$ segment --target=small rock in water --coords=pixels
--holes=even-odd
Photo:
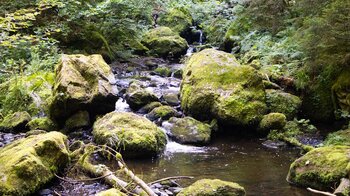
[[[264,142],[263,141],[262,145],[268,148],[276,149],[280,148],[283,148],[287,146],[287,145],[285,142],[281,141],[276,141],[268,140]]]

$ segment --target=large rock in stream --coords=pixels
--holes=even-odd
[[[152,122],[146,118],[132,113],[124,112],[112,112],[99,119],[94,123],[93,130],[94,140],[99,144],[106,144],[117,149],[119,149],[123,152],[123,156],[128,157],[144,157],[155,156],[163,150],[166,144],[166,137],[165,133],[161,130]]]
[[[185,54],[188,48],[188,45],[186,40],[181,37],[177,33],[173,31],[168,27],[160,27],[153,29],[146,33],[142,41],[143,44],[150,49],[150,53],[157,56],[162,57],[178,57]]]
[[[67,140],[66,136],[58,132],[49,132],[49,133],[30,136],[16,141],[11,144],[0,149],[0,195],[27,195],[32,194],[55,177],[54,174],[64,167],[69,161],[69,154],[67,150]]]
[[[252,67],[245,65],[240,65],[232,54],[227,53],[213,49],[206,49],[193,55],[188,62],[184,70],[181,92],[182,109],[187,113],[200,120],[209,120],[215,118],[220,122],[225,124],[243,126],[256,126],[266,112],[265,93],[262,79],[256,70]]]
[[[92,55],[88,56],[80,55],[63,55],[61,61],[56,68],[56,77],[53,92],[53,101],[50,107],[50,116],[62,124],[69,117],[79,111],[85,110],[92,114],[104,114],[114,110],[118,92],[115,78],[110,67],[103,59],[101,55]]]
[[[224,181],[216,179],[203,179],[201,180],[195,182],[195,183],[188,187],[182,190],[177,196],[244,196],[245,194],[245,190],[243,187],[236,183]]]
[[[287,179],[290,183],[300,186],[309,187],[320,190],[331,190],[335,185],[339,183],[342,178],[347,178],[350,173],[350,146],[329,146],[315,149],[309,152],[291,164],[291,165]]]
[[[3,132],[26,132],[26,125],[31,119],[31,117],[29,113],[27,112],[15,112],[15,113],[7,115],[0,123],[0,131]]]

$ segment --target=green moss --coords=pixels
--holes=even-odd
[[[177,34],[167,27],[159,27],[149,31],[149,32],[144,35],[144,39],[142,41],[143,44],[150,49],[150,54],[162,57],[178,57],[186,53],[186,51],[188,47],[186,40],[182,38]]]
[[[208,120],[211,118],[217,118],[219,122],[233,125],[250,126],[257,125],[266,111],[265,98],[265,94],[261,77],[254,68],[244,65],[240,65],[232,54],[227,53],[211,49],[206,49],[198,53],[194,54],[186,64],[183,75],[183,81],[181,87],[181,105],[183,110],[187,113],[201,120]]]
[[[314,188],[320,190],[331,190],[335,184],[339,183],[341,178],[347,177],[350,171],[349,162],[350,164],[350,159],[349,155],[350,151],[350,146],[334,146],[332,147],[326,147],[318,148],[309,152],[302,157],[298,159],[293,163],[291,165],[287,179],[291,183],[301,186]]]
[[[280,113],[281,113],[285,114],[288,120],[290,120],[294,118],[298,113],[302,102],[301,102],[300,98],[294,95],[278,90],[277,90],[270,89],[266,90],[266,99],[267,105],[269,108],[271,112]]]
[[[324,143],[324,144],[328,146],[331,145],[339,145],[350,146],[350,129],[346,129],[348,130],[343,130],[332,133],[328,135]]]
[[[272,113],[265,115],[261,121],[259,125],[259,129],[262,131],[277,129],[283,129],[287,123],[286,117],[284,114],[280,113]]]
[[[123,151],[123,156],[130,157],[135,157],[154,156],[161,152],[166,144],[166,137],[164,133],[152,122],[145,118],[132,113],[120,112],[112,112],[97,120],[94,124],[93,129],[93,133],[95,141],[99,144],[107,144]]]
[[[126,100],[130,107],[131,108],[135,110],[137,110],[150,103],[158,101],[158,97],[153,93],[141,87],[141,85],[136,82],[132,82],[126,92]]]
[[[17,132],[26,131],[25,125],[31,120],[31,116],[26,112],[17,112],[6,116],[2,121],[0,124],[0,131],[7,132]]]
[[[184,35],[189,30],[192,25],[192,17],[189,11],[185,8],[171,8],[167,13],[163,14],[160,15],[159,20],[159,24],[163,26],[169,27],[174,31],[180,34]]]
[[[210,180],[212,179],[203,179],[196,182],[190,186],[182,190],[178,195],[179,196],[244,196],[245,194],[245,190],[243,187],[236,183],[224,181],[216,179]]]
[[[11,144],[1,149],[0,150],[0,178],[1,176],[0,191],[0,195],[28,195],[34,192],[54,178],[54,174],[68,163],[69,159],[67,148],[66,146],[67,140],[66,136],[58,132],[49,132],[51,133],[30,136],[26,138],[18,140]]]
[[[90,125],[90,117],[88,112],[86,111],[80,111],[70,117],[65,123],[65,129],[71,131],[75,129],[82,128],[86,127]]]
[[[40,130],[51,131],[58,130],[58,126],[50,119],[46,117],[41,117],[43,118],[37,118],[30,121],[26,126],[31,130]]]
[[[152,102],[148,104],[143,107],[139,110],[141,113],[148,113],[154,109],[155,108],[162,106],[163,105],[159,102]]]
[[[170,127],[171,135],[174,139],[175,140],[181,143],[188,144],[207,144],[210,142],[211,136],[211,126],[205,123],[198,121],[191,117],[180,118],[176,118],[172,117],[174,118],[170,118],[169,122],[173,124],[171,128]]]

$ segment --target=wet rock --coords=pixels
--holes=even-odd
[[[350,129],[345,129],[347,130],[342,130],[329,134],[326,139],[324,143],[324,144],[329,146],[330,145],[343,145],[350,146]]]
[[[121,150],[124,157],[144,157],[155,156],[162,151],[166,144],[166,137],[162,130],[161,130],[153,123],[146,118],[137,115],[132,113],[122,112],[112,112],[99,119],[94,123],[93,130],[93,134],[95,142],[99,144],[106,144]]]
[[[162,106],[163,105],[159,102],[152,102],[148,104],[141,108],[138,112],[143,114],[151,112],[152,110],[158,107]]]
[[[146,115],[147,118],[153,121],[160,118],[162,120],[167,120],[172,117],[181,115],[175,110],[175,109],[169,106],[159,106],[161,107],[154,108],[150,113]]]
[[[88,127],[90,124],[90,117],[88,112],[86,111],[80,111],[70,117],[70,119],[69,117],[65,123],[65,129],[69,131],[70,131],[81,128]]]
[[[286,117],[284,114],[280,113],[269,113],[271,114],[264,115],[263,118],[260,123],[258,128],[259,132],[266,134],[271,130],[278,129],[276,130],[280,130],[284,128],[287,123]]]
[[[0,150],[0,195],[28,195],[35,192],[42,186],[54,178],[54,174],[64,167],[69,161],[69,154],[67,150],[67,137],[57,131],[44,134],[36,135],[21,139],[5,147]]]
[[[25,137],[30,137],[28,136],[43,134],[48,133],[44,130],[33,130],[26,132]]]
[[[331,189],[334,185],[340,182],[341,178],[348,177],[350,170],[350,146],[330,146],[328,147],[323,147],[314,149],[292,163],[289,172],[287,179],[290,183],[300,186],[305,187],[309,187],[320,190],[327,190]]]
[[[257,126],[265,113],[267,108],[265,102],[265,92],[261,77],[255,69],[246,65],[240,65],[232,54],[227,53],[213,49],[206,49],[193,55],[188,62],[184,70],[183,79],[181,89],[181,106],[185,113],[190,114],[197,119],[204,120],[218,119],[219,123],[242,126]]]
[[[285,142],[281,141],[276,141],[269,140],[265,141],[261,144],[264,146],[268,148],[275,149],[283,148],[287,146],[287,144]]]
[[[208,124],[198,121],[191,117],[180,118],[176,118],[172,117],[169,121],[172,125],[170,128],[170,137],[171,137],[176,141],[183,144],[201,144],[199,145],[207,144],[210,142],[211,136],[211,128]]]
[[[196,182],[190,186],[182,190],[178,195],[179,196],[204,196],[202,195],[209,196],[244,196],[245,194],[245,190],[243,187],[236,183],[224,181],[216,179],[210,180],[212,179],[203,179]]]
[[[182,69],[178,69],[173,72],[173,77],[180,79],[182,79],[183,70]]]
[[[30,121],[26,126],[29,130],[39,130],[52,131],[59,130],[58,126],[50,119],[46,117],[41,117],[43,118],[37,118]]]
[[[99,193],[95,195],[97,196],[125,196],[127,195],[121,192],[117,189],[115,188],[113,188],[105,191],[103,191]]]
[[[178,57],[185,54],[187,50],[188,46],[188,45],[185,39],[181,38],[178,34],[167,27],[159,27],[149,31],[149,32],[144,35],[144,39],[142,41],[143,44],[150,49],[150,53],[153,55],[161,57]]]
[[[26,126],[26,125],[31,119],[31,117],[28,112],[15,112],[17,113],[10,114],[6,116],[0,124],[0,131],[5,132],[23,132],[27,131]]]
[[[176,106],[180,104],[180,102],[179,97],[177,93],[164,93],[162,97],[166,103],[172,106]]]
[[[157,96],[151,92],[143,88],[142,88],[140,84],[136,82],[132,82],[126,92],[126,100],[129,105],[133,110],[137,110],[148,104],[153,102],[157,102],[159,100]]]
[[[91,114],[103,114],[115,110],[115,103],[118,98],[118,91],[115,78],[110,67],[103,59],[101,55],[92,55],[88,56],[80,55],[63,55],[61,61],[56,67],[56,78],[53,93],[53,101],[50,107],[50,116],[58,122],[63,124],[67,118],[79,111],[84,110],[88,111]]]
[[[145,66],[146,66],[150,69],[148,70],[153,70],[157,68],[158,67],[158,63],[149,59],[150,60],[147,60],[144,62]]]
[[[266,90],[266,101],[267,105],[271,112],[277,113],[281,113],[285,114],[288,120],[294,119],[299,111],[302,102],[301,102],[300,98],[296,96],[289,93],[287,93],[281,90],[277,90],[270,89]]]

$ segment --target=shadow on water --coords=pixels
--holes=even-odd
[[[214,143],[206,147],[192,147],[170,144],[164,154],[157,159],[151,160],[131,160],[127,161],[128,166],[138,175],[148,182],[165,177],[181,175],[186,175],[196,177],[192,180],[184,180],[180,182],[184,187],[199,179],[206,178],[217,178],[223,180],[236,182],[245,187],[248,195],[313,195],[303,189],[291,186],[286,182],[286,178],[290,164],[299,156],[299,150],[295,149],[267,149],[260,144],[263,142],[258,139],[246,139],[238,140],[227,136],[224,138],[216,138]]]

